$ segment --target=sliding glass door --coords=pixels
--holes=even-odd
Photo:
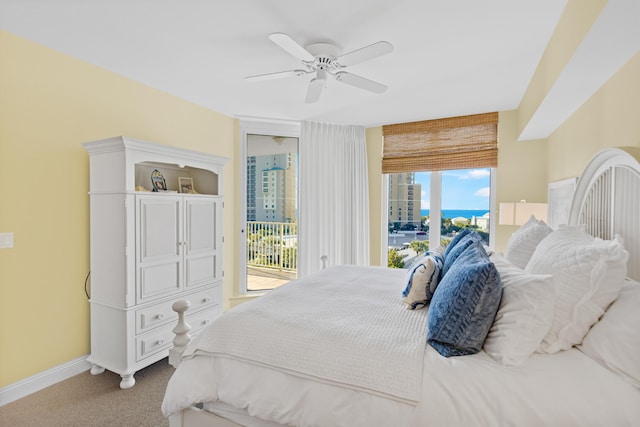
[[[298,247],[297,243],[298,187],[298,138],[272,135],[246,134],[246,225],[244,229],[246,292],[268,290],[290,281],[297,276]]]

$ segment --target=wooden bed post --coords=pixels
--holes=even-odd
[[[179,300],[172,305],[172,309],[178,314],[178,322],[175,328],[172,330],[176,335],[173,340],[173,346],[169,351],[169,363],[176,369],[180,363],[181,356],[184,351],[191,340],[191,336],[189,334],[191,327],[184,319],[184,313],[190,308],[190,302],[187,300]]]

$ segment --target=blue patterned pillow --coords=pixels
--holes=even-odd
[[[481,241],[474,241],[459,255],[448,272],[441,280],[431,301],[428,316],[428,329],[427,342],[445,357],[465,355],[478,353],[481,349],[497,312],[502,294],[502,287],[499,274],[487,255]]]
[[[450,242],[447,246],[444,253],[445,258],[449,253],[460,241],[461,240],[469,234],[473,232],[474,230],[470,228],[463,228]]]
[[[480,235],[474,230],[469,228],[465,228],[450,242],[445,251],[442,272],[442,276],[444,276],[462,252],[474,242],[482,240]]]

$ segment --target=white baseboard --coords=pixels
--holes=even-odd
[[[89,355],[86,355],[70,361],[5,387],[0,388],[0,407],[14,401],[81,373],[91,368],[91,364],[86,360]]]

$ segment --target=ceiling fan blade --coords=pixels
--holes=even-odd
[[[287,77],[294,76],[299,76],[303,75],[308,72],[304,70],[289,70],[286,71],[271,73],[249,76],[248,76],[243,79],[250,81],[260,81],[269,80]]]
[[[366,90],[376,93],[382,93],[387,90],[387,86],[354,74],[344,71],[340,71],[335,74],[336,81],[337,80],[347,84]]]
[[[303,47],[294,40],[288,35],[283,33],[274,33],[269,35],[269,39],[271,40],[283,49],[295,57],[303,61],[314,61],[315,57]]]
[[[326,74],[321,74],[319,70],[318,76],[310,81],[305,99],[305,103],[314,103],[318,101],[326,83]]]
[[[370,45],[345,54],[338,57],[336,60],[341,66],[348,66],[363,62],[383,55],[393,51],[393,46],[389,43],[385,41],[380,41]]]

